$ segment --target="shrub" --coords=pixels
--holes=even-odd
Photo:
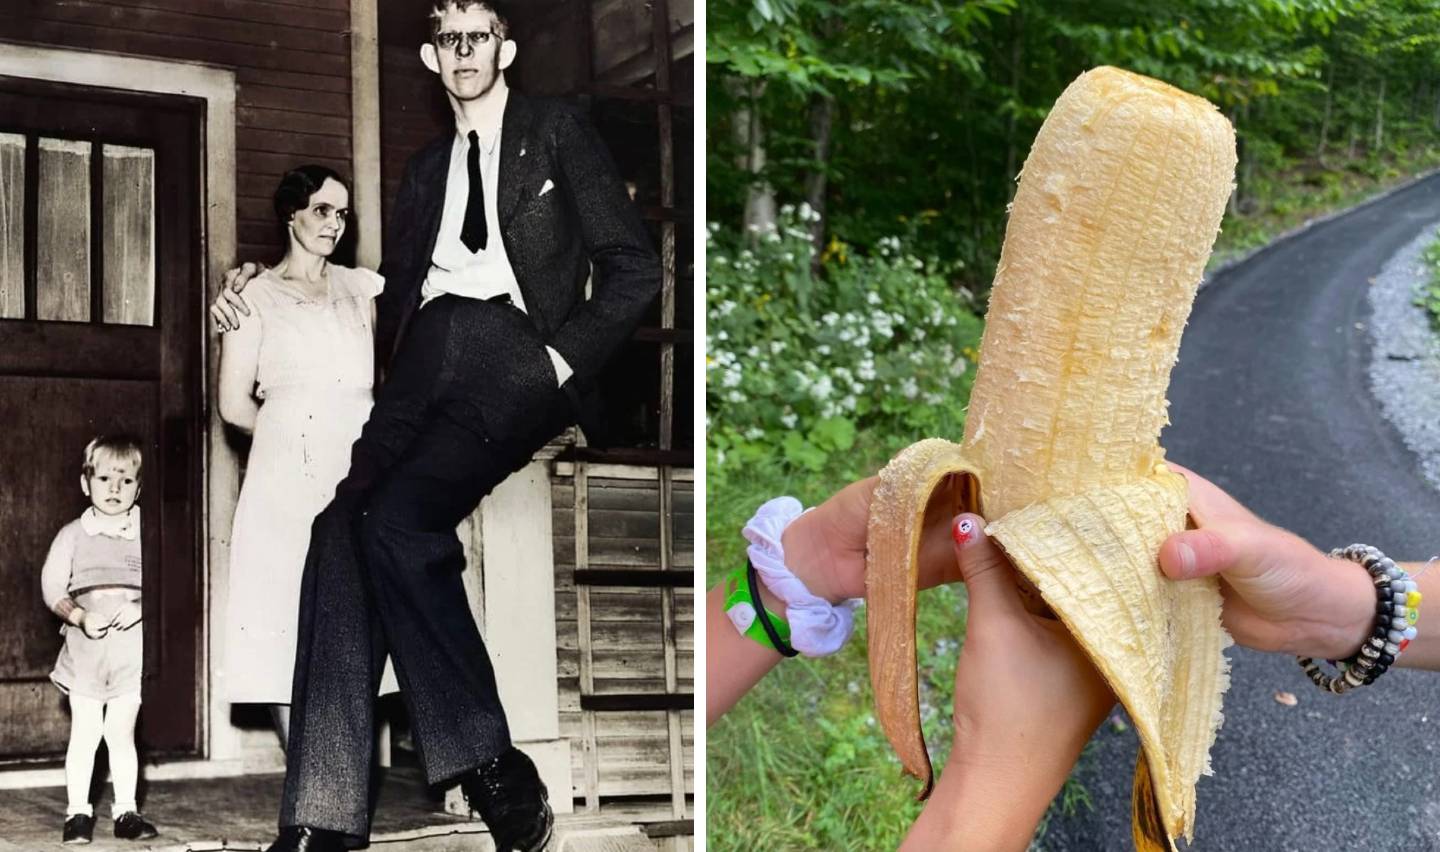
[[[712,464],[774,460],[777,446],[789,464],[817,471],[831,454],[848,452],[866,432],[900,443],[935,434],[957,437],[968,396],[981,323],[968,306],[969,292],[952,289],[937,262],[918,259],[895,237],[883,239],[873,256],[855,255],[843,241],[833,240],[823,254],[821,276],[811,275],[814,252],[806,226],[816,216],[807,206],[784,207],[776,228],[739,237],[711,223],[707,243],[707,432]]]

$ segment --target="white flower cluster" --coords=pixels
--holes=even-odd
[[[873,254],[853,253],[841,243],[826,250],[824,279],[811,279],[809,266],[815,255],[809,228],[822,217],[806,204],[782,206],[774,228],[755,228],[749,235],[729,233],[711,223],[707,230],[709,282],[707,384],[714,421],[711,434],[728,435],[715,451],[739,441],[778,446],[780,432],[796,433],[805,440],[819,440],[809,429],[822,419],[844,417],[857,429],[924,431],[955,417],[952,384],[969,366],[957,350],[976,343],[973,323],[965,338],[958,329],[966,310],[940,274],[909,253],[898,236],[880,239]]]

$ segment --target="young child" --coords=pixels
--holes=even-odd
[[[136,800],[138,761],[134,737],[140,705],[143,652],[141,619],[142,561],[139,497],[142,456],[139,442],[126,436],[100,436],[86,445],[80,485],[92,506],[60,530],[50,548],[41,576],[43,602],[64,622],[64,643],[50,678],[69,698],[73,720],[65,764],[68,804],[62,839],[67,844],[90,843],[95,822],[89,792],[96,751],[103,736],[107,747],[114,788],[114,835],[123,839],[148,839],[157,836],[156,828],[139,815]]]

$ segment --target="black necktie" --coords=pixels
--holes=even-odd
[[[487,247],[488,235],[485,213],[483,185],[479,164],[479,145],[477,132],[472,131],[468,134],[469,146],[467,158],[467,166],[469,185],[468,199],[460,239],[467,249],[473,253]]]

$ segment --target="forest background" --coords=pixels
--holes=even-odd
[[[924,436],[960,437],[988,293],[1018,172],[1049,107],[1067,84],[1089,67],[1115,64],[1209,98],[1236,126],[1239,166],[1211,269],[1319,215],[1342,208],[1440,165],[1440,0],[974,0],[711,0],[707,5],[707,563],[711,582],[745,558],[738,529],[762,501],[785,493],[813,505],[850,480],[873,473],[893,451]],[[708,836],[714,849],[893,849],[919,808],[872,717],[862,620],[859,636],[836,659],[786,662],[708,733]],[[954,664],[964,626],[964,591],[946,588],[921,596],[922,699],[928,743],[941,761],[948,748]],[[1086,806],[1090,793],[1072,781],[1050,813]],[[1426,298],[1440,317],[1440,249],[1428,255],[1437,272]]]

